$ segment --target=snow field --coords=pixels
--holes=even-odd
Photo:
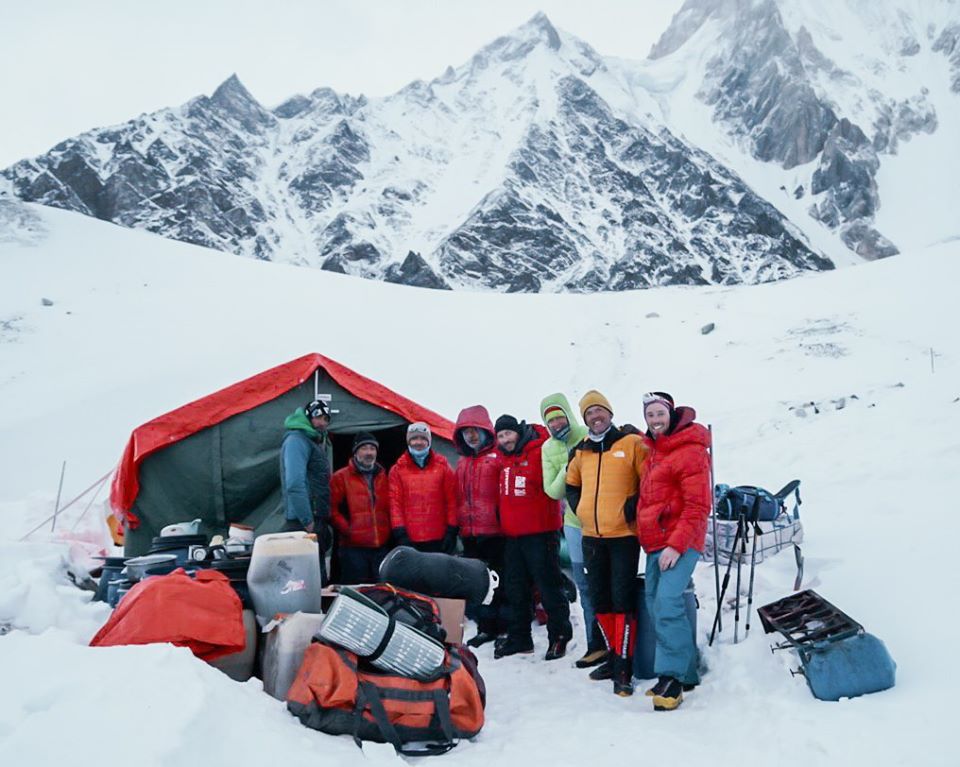
[[[30,764],[98,764],[112,752],[152,765],[270,761],[278,763],[395,761],[390,749],[365,748],[303,728],[252,681],[241,686],[172,647],[88,648],[82,646],[107,617],[64,574],[85,553],[37,532],[29,544],[14,542],[52,511],[61,460],[68,460],[64,497],[70,499],[116,463],[131,428],[178,405],[306,352],[319,351],[452,418],[468,403],[534,420],[543,394],[563,389],[573,401],[594,386],[609,396],[619,422],[641,423],[640,393],[665,388],[715,426],[717,481],[777,488],[794,477],[802,479],[807,587],[814,588],[885,641],[899,667],[898,686],[891,691],[835,704],[816,701],[791,669],[799,664],[789,653],[772,654],[754,611],[749,639],[732,645],[733,617],[726,613],[718,645],[705,648],[714,608],[712,568],[698,567],[699,633],[708,675],[677,713],[654,714],[639,682],[636,696],[621,700],[571,666],[584,648],[579,624],[568,659],[545,664],[546,632],[535,630],[536,655],[493,661],[490,645],[478,652],[489,695],[488,722],[479,737],[443,757],[446,764],[580,764],[601,760],[707,760],[712,764],[954,764],[951,699],[959,677],[948,661],[958,622],[953,596],[954,478],[960,455],[960,369],[954,289],[960,270],[955,243],[872,264],[753,288],[670,289],[598,296],[514,295],[431,292],[240,259],[58,211],[30,206],[48,234],[0,242],[0,322],[20,318],[0,338],[0,525],[0,622],[17,628],[0,639],[0,752]],[[789,594],[795,569],[789,550],[756,568],[755,607]],[[72,509],[62,525],[72,527],[82,509]]]

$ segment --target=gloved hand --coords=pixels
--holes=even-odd
[[[404,527],[398,527],[393,529],[393,537],[397,546],[412,546],[412,543]]]
[[[453,555],[456,553],[457,547],[457,542],[458,528],[454,526],[448,526],[443,541],[443,551],[448,554]]]
[[[623,512],[625,520],[629,523],[635,522],[637,516],[638,496],[634,495],[627,498],[624,507]]]
[[[318,521],[315,525],[315,531],[319,547],[324,554],[328,553],[332,547],[333,543],[333,533],[332,529],[329,525]]]

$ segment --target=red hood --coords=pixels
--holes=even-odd
[[[473,455],[473,451],[463,442],[461,430],[468,427],[474,427],[487,433],[490,437],[489,441],[479,453],[483,454],[497,447],[493,423],[486,408],[480,404],[462,409],[457,419],[454,432],[454,443],[457,450],[460,454],[468,456]]]

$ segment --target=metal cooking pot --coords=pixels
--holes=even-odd
[[[138,581],[149,575],[158,575],[172,572],[177,567],[177,556],[173,554],[153,554],[125,560],[125,574],[131,581]]]

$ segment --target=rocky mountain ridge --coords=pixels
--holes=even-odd
[[[690,142],[588,44],[556,29],[542,13],[430,82],[416,81],[390,97],[366,100],[320,88],[267,109],[233,76],[211,95],[66,140],[42,156],[20,162],[2,172],[20,197],[236,254],[425,287],[519,291],[599,291],[666,285],[752,283],[787,278],[808,270],[833,268],[832,254],[812,244],[799,228],[728,166]],[[831,72],[823,54],[801,34],[791,33],[773,0],[689,0],[651,54],[654,60],[679,55],[705,24],[737,21],[728,59],[716,54],[698,96],[712,105],[717,122],[744,140],[756,158],[785,167],[812,167],[809,183],[796,193],[810,196],[812,214],[865,258],[890,255],[896,247],[870,226],[879,201],[875,177],[880,155],[908,134],[935,129],[936,119],[920,99],[912,106],[895,103],[869,133],[819,94],[813,73]],[[934,42],[949,61],[960,53],[946,26]]]

